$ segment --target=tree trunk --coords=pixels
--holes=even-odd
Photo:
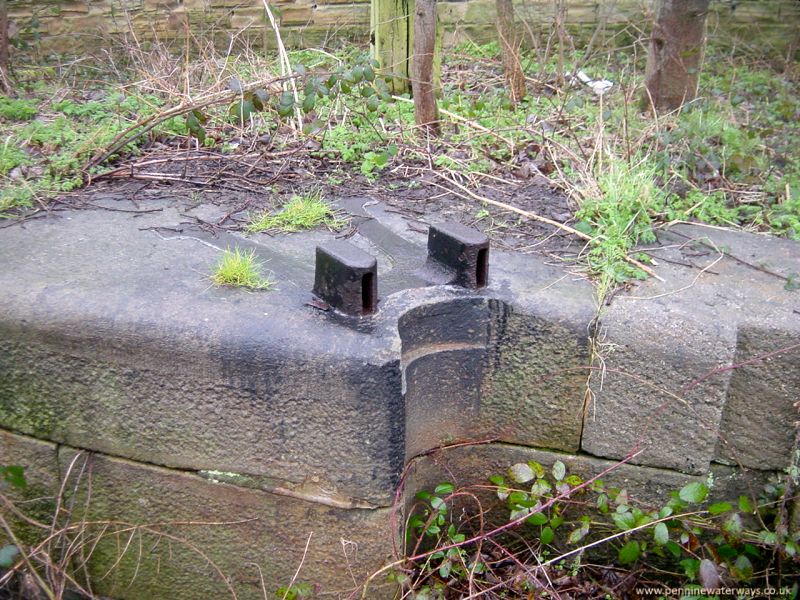
[[[512,0],[496,0],[497,28],[501,50],[503,66],[508,89],[511,100],[515,104],[524,98],[526,94],[525,76],[520,63],[519,54],[520,42],[514,26],[514,12]]]
[[[9,26],[6,0],[0,0],[0,91],[7,93],[10,87],[9,84]]]
[[[412,90],[414,99],[416,124],[425,128],[431,133],[438,133],[439,127],[437,106],[435,97],[434,74],[434,61],[436,41],[437,15],[437,9],[436,0],[416,0],[415,7],[414,40],[414,52],[412,64]]]
[[[658,110],[675,110],[684,103],[695,98],[697,92],[698,76],[703,61],[705,38],[705,24],[710,0],[658,0],[655,19],[650,40],[645,78],[646,91],[642,100],[645,107],[651,106]]]

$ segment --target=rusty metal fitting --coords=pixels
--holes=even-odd
[[[485,287],[488,283],[489,240],[484,234],[476,230],[457,223],[441,223],[430,226],[428,240],[428,262],[432,261],[445,268],[453,274],[450,283],[464,287],[475,289]]]
[[[333,241],[316,247],[315,281],[313,293],[333,308],[349,315],[362,316],[374,313],[377,309],[377,259],[346,241]]]

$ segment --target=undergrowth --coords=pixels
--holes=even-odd
[[[528,97],[514,105],[503,89],[497,44],[465,43],[453,48],[443,66],[441,106],[444,125],[441,139],[427,139],[414,128],[413,105],[407,96],[393,97],[386,83],[392,80],[357,46],[289,52],[297,94],[279,78],[277,62],[249,49],[222,62],[209,46],[198,43],[197,56],[178,65],[163,46],[136,47],[121,57],[109,58],[111,78],[79,88],[66,82],[81,79],[80,67],[48,67],[44,81],[27,80],[22,69],[17,98],[0,97],[0,216],[18,216],[20,207],[44,206],[51,196],[78,188],[122,157],[130,162],[138,153],[195,148],[223,157],[252,152],[267,138],[270,151],[298,150],[297,158],[335,165],[340,176],[328,176],[328,183],[361,176],[369,184],[379,184],[383,172],[404,173],[410,181],[422,180],[431,169],[455,183],[444,188],[464,197],[458,183],[478,193],[501,182],[513,199],[513,188],[528,178],[542,176],[571,199],[573,217],[567,223],[592,238],[580,262],[599,280],[601,294],[626,280],[645,276],[630,260],[638,245],[652,242],[657,228],[676,221],[696,221],[800,239],[800,161],[795,150],[800,140],[800,94],[792,69],[783,71],[749,51],[737,50],[726,40],[711,40],[700,82],[700,96],[675,113],[654,116],[637,111],[644,66],[644,39],[639,37],[623,48],[557,50],[554,42],[523,53],[522,62],[529,79]],[[109,143],[124,130],[170,107],[228,91],[230,98],[176,115],[118,148]],[[568,75],[579,68],[593,78],[607,78],[615,84],[600,97]],[[241,224],[250,231],[281,226],[278,215],[264,214],[261,224]],[[275,74],[275,81],[253,88],[267,73]]]
[[[564,463],[557,459],[549,469],[534,461],[513,464],[505,475],[493,475],[487,485],[458,488],[446,482],[417,494],[406,527],[407,562],[394,570],[388,577],[403,588],[403,596],[418,600],[476,597],[576,597],[587,598],[672,597],[671,589],[679,589],[682,600],[698,598],[746,597],[772,589],[768,597],[796,598],[800,587],[800,532],[790,532],[781,478],[770,481],[757,494],[711,501],[715,488],[714,477],[689,482],[659,502],[639,500],[625,488],[608,485],[597,477],[586,480],[568,470]]]

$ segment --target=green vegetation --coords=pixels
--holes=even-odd
[[[323,199],[321,190],[317,189],[302,195],[293,196],[287,204],[276,214],[264,213],[253,218],[247,228],[250,233],[262,232],[273,229],[288,233],[311,229],[323,225],[333,229],[340,229],[346,221],[336,217],[330,205]]]
[[[388,91],[389,74],[381,74],[363,49],[351,46],[332,52],[311,49],[290,51],[298,92],[251,83],[278,69],[274,63],[254,55],[227,61],[221,73],[191,67],[181,80],[147,79],[154,66],[132,62],[126,74],[148,82],[148,94],[129,86],[121,95],[117,81],[82,90],[57,90],[56,69],[48,70],[48,82],[29,82],[18,99],[0,98],[0,216],[13,216],[55,194],[76,189],[118,157],[129,158],[152,141],[199,148],[227,157],[242,152],[247,140],[262,137],[274,140],[273,150],[295,149],[300,160],[333,163],[337,175],[320,182],[335,186],[343,173],[375,185],[384,174],[402,169],[411,183],[420,183],[430,168],[478,193],[497,184],[497,178],[516,184],[517,170],[541,174],[571,199],[576,228],[593,238],[586,253],[577,258],[598,281],[600,296],[625,280],[645,276],[630,260],[638,245],[652,242],[655,230],[673,221],[698,221],[720,226],[759,230],[800,240],[800,161],[795,150],[800,142],[800,93],[793,77],[749,52],[740,55],[729,46],[711,45],[701,78],[699,98],[676,113],[656,117],[636,111],[645,58],[627,48],[563,53],[549,46],[523,52],[522,61],[531,88],[524,101],[513,104],[495,76],[499,68],[499,45],[467,42],[452,49],[442,71],[442,136],[434,143],[422,138],[414,126],[414,104],[407,98],[394,98]],[[136,130],[97,167],[85,168],[88,159],[133,124],[187,100],[184,90],[187,76],[196,91],[230,92],[228,99],[196,108],[162,122],[143,136]],[[273,229],[291,231],[322,225],[335,228],[342,224],[321,205],[294,199],[278,214],[261,213],[243,228],[251,232]],[[592,77],[613,80],[614,86],[601,96],[563,75],[579,67]],[[513,220],[503,226],[510,233],[516,225]]]
[[[103,96],[101,100],[80,101],[76,99],[52,100],[54,90],[46,85],[30,91],[34,99],[14,100],[0,96],[0,113],[12,122],[0,123],[3,142],[0,146],[0,176],[8,177],[12,170],[19,168],[14,178],[3,183],[0,189],[0,217],[14,216],[7,212],[20,207],[31,207],[35,198],[45,200],[56,193],[76,190],[86,181],[82,167],[98,148],[103,147],[134,122],[155,114],[164,102],[154,95],[122,94],[106,89],[94,90],[94,95]],[[154,136],[176,131],[177,120],[169,120],[153,132]],[[127,154],[136,153],[138,144],[146,140],[141,140],[122,149]]]
[[[211,278],[214,284],[221,286],[243,287],[255,290],[268,290],[273,288],[275,284],[273,280],[263,277],[260,272],[261,265],[256,259],[254,249],[249,252],[236,248],[232,250],[226,248],[214,269]]]
[[[799,568],[795,559],[800,551],[800,532],[788,533],[783,484],[778,479],[767,484],[758,496],[743,495],[730,502],[709,500],[715,484],[711,475],[705,482],[694,481],[671,493],[667,502],[649,506],[636,501],[626,489],[607,485],[597,478],[585,481],[557,460],[549,470],[534,461],[512,465],[505,476],[490,477],[491,488],[484,485],[458,489],[444,482],[431,491],[420,491],[406,529],[407,547],[412,558],[389,578],[402,585],[409,598],[451,598],[496,589],[496,582],[503,582],[502,592],[518,597],[542,591],[542,585],[552,594],[584,587],[604,589],[603,582],[609,572],[635,572],[629,591],[656,581],[659,587],[683,587],[690,590],[731,586],[756,590],[768,587],[783,588],[782,597],[797,597]],[[507,511],[503,517],[482,506],[492,506],[486,490],[491,489]],[[518,577],[522,572],[537,573],[537,577]],[[621,595],[627,585],[617,589]]]

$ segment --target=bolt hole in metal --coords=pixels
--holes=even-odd
[[[476,287],[481,288],[486,287],[488,280],[488,248],[483,248],[478,251],[476,269]]]
[[[374,281],[375,276],[374,273],[368,272],[363,275],[362,280],[362,314],[373,314],[376,310],[375,284]]]

